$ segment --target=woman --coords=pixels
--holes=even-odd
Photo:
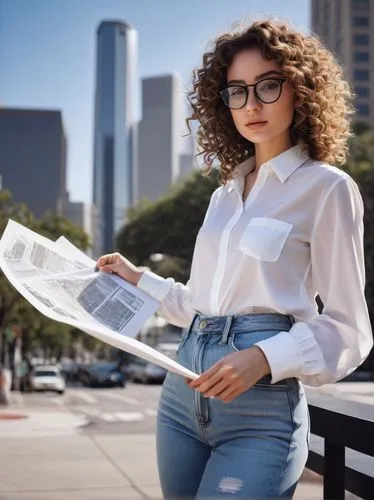
[[[178,361],[201,376],[191,382],[169,372],[164,384],[159,406],[157,433],[158,466],[164,498],[247,498],[292,497],[308,456],[309,424],[307,404],[302,384],[317,386],[337,381],[352,372],[368,355],[373,343],[364,291],[363,222],[363,203],[357,186],[350,176],[335,166],[345,162],[349,134],[350,90],[335,59],[315,37],[303,35],[282,24],[266,21],[253,23],[246,31],[221,35],[203,58],[203,66],[194,73],[193,89],[189,95],[194,118],[200,122],[197,138],[209,173],[214,159],[220,162],[221,186],[213,193],[205,219],[197,237],[189,282],[186,286],[139,269],[119,254],[105,255],[98,260],[98,268],[116,272],[160,301],[160,314],[171,323],[185,327],[178,352]],[[324,305],[323,313],[319,315],[315,299],[318,293]]]

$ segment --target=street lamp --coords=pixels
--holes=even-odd
[[[182,257],[161,253],[153,253],[149,256],[149,260],[152,262],[157,263],[164,261],[166,257],[166,259],[170,259],[175,261],[179,261],[181,264],[185,264],[190,265],[190,261]]]
[[[161,261],[164,260],[165,255],[161,253],[154,253],[150,255],[149,258],[151,261],[156,263]]]

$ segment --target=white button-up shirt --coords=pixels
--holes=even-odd
[[[172,324],[187,327],[197,312],[207,315],[241,315],[253,313],[272,312],[293,315],[296,321],[289,332],[284,331],[257,344],[262,349],[270,365],[273,383],[288,377],[297,377],[307,385],[316,386],[334,382],[346,376],[364,361],[374,343],[364,294],[365,278],[363,243],[363,203],[358,187],[352,178],[342,170],[304,156],[300,146],[295,146],[260,166],[255,184],[243,204],[242,197],[246,175],[254,166],[254,156],[235,168],[233,179],[213,193],[203,224],[197,236],[189,282],[185,285],[175,282],[172,278],[164,279],[149,271],[145,272],[137,285],[160,302],[159,314]],[[315,299],[318,293],[324,304],[323,313],[319,315]]]

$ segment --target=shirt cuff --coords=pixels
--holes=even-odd
[[[172,280],[164,278],[150,271],[145,271],[142,275],[138,282],[137,287],[148,294],[156,300],[162,302],[170,290],[172,284]]]
[[[291,337],[289,332],[283,331],[282,332],[262,341],[257,342],[256,344],[263,352],[267,360],[271,370],[271,374],[272,378],[271,383],[274,384],[279,381],[287,378],[296,377],[300,374],[301,368],[301,354],[296,343]]]

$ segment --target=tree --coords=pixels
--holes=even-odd
[[[62,235],[69,239],[72,243],[83,251],[87,250],[89,246],[89,239],[86,233],[78,226],[73,223],[69,220],[55,213],[47,212],[36,224],[35,230],[41,234],[53,240],[55,240]]]
[[[360,189],[363,199],[365,209],[364,220],[364,246],[365,254],[366,286],[365,293],[372,326],[374,331],[374,130],[364,125],[358,125],[356,129],[356,136],[352,139],[350,151],[350,157],[344,168],[356,181]],[[374,374],[374,352],[372,351],[367,360],[363,365],[361,369],[370,369]]]
[[[22,330],[23,351],[37,345],[43,345],[49,349],[57,349],[67,345],[71,328],[67,325],[60,324],[42,315],[27,302],[22,297],[10,283],[1,271],[0,276],[0,362],[4,360],[4,351],[5,332],[12,332],[12,327],[16,326]],[[15,203],[8,191],[0,190],[0,230],[2,234],[10,218],[54,240],[63,235],[84,251],[88,246],[88,238],[84,231],[68,220],[52,213],[47,213],[42,219],[37,220],[24,204]],[[11,343],[13,337],[9,333],[7,339]]]
[[[1,272],[0,275],[0,363],[3,362],[4,351],[3,347],[5,340],[5,332],[4,328],[9,318],[14,316],[14,309],[20,299],[20,295],[18,293]],[[15,220],[29,227],[34,227],[35,223],[35,219],[25,204],[15,204],[9,191],[1,190],[0,193],[0,230],[2,235],[9,219]]]
[[[145,204],[143,210],[134,209],[132,219],[120,231],[117,237],[117,249],[138,265],[149,265],[149,255],[156,253],[161,253],[191,262],[196,237],[205,215],[211,195],[218,185],[217,172],[213,171],[211,177],[204,177],[196,170],[187,180],[172,187],[168,193],[153,204]],[[177,260],[173,264],[174,270],[178,264]],[[166,261],[163,266],[167,266]]]

